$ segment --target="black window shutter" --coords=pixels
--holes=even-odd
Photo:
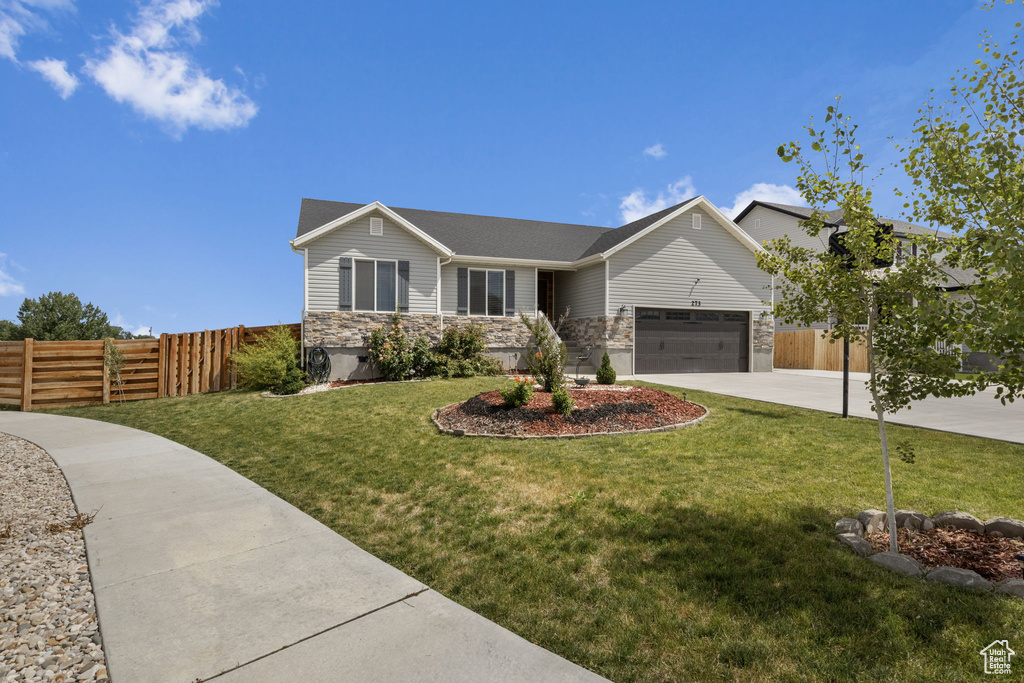
[[[398,266],[397,270],[398,278],[397,305],[401,313],[408,313],[409,309],[409,277],[410,261],[398,261]]]
[[[343,257],[339,259],[339,310],[344,311],[351,311],[353,306],[353,258]]]
[[[457,315],[468,315],[468,268],[457,268]]]
[[[516,311],[515,296],[515,270],[505,270],[505,316],[514,316]]]

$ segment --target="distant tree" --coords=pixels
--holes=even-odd
[[[30,338],[42,341],[91,340],[109,338],[132,339],[131,334],[110,323],[107,315],[91,303],[83,304],[74,293],[51,292],[36,299],[26,298],[20,307],[17,315],[20,325],[4,320],[0,325],[0,334],[9,335],[4,338],[16,340]]]
[[[0,341],[16,341],[21,339],[19,332],[19,326],[15,323],[9,320],[0,320]]]

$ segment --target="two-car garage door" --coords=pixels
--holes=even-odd
[[[637,308],[635,312],[635,374],[702,372],[744,372],[748,370],[749,342],[749,313],[741,312]]]

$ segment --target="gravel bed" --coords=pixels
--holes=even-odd
[[[24,440],[0,432],[0,681],[109,681],[97,622],[94,598],[86,557],[82,527],[89,518],[78,514],[63,474],[46,452]]]
[[[551,405],[551,394],[538,391],[526,406],[515,408],[505,406],[498,391],[485,392],[464,402],[441,409],[436,416],[437,425],[446,430],[462,430],[471,434],[531,436],[575,435],[628,432],[660,428],[696,420],[706,413],[704,408],[662,391],[645,387],[614,388],[616,389],[589,389],[570,392],[575,404],[570,416],[559,415]]]
[[[937,528],[925,531],[899,529],[897,535],[900,552],[915,559],[927,568],[946,566],[972,570],[990,581],[1024,578],[1020,565],[1014,558],[1015,554],[1024,552],[1024,542],[1012,539],[948,528]],[[873,532],[865,537],[875,551],[881,552],[889,550],[889,534],[885,532]]]

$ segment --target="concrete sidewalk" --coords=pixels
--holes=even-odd
[[[334,681],[598,681],[606,680],[525,640],[453,602],[359,548],[304,513],[208,457],[169,440],[145,432],[91,420],[29,413],[0,412],[0,430],[27,439],[46,450],[63,470],[80,512],[99,511],[94,523],[85,528],[86,547],[108,667],[113,683],[213,680],[227,682]]]
[[[777,369],[770,373],[695,373],[640,375],[634,379],[650,382],[836,413],[842,413],[842,372]],[[891,423],[925,428],[1020,443],[1024,443],[1024,401],[1003,405],[996,399],[994,389],[974,396],[953,398],[930,398],[914,402],[910,410],[905,409],[886,418]],[[851,373],[850,392],[850,416],[874,418],[869,392],[865,386],[867,373]]]

